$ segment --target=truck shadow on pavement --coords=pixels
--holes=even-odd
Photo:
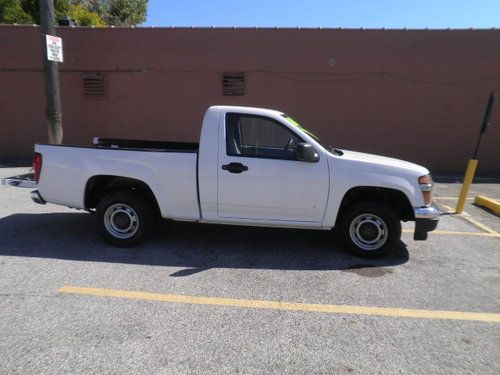
[[[343,270],[356,273],[361,276],[376,277],[393,272],[382,267],[401,265],[409,260],[409,255],[405,244],[401,241],[395,253],[382,259],[368,259],[360,258],[349,253],[341,241],[338,234],[328,231],[289,229],[281,229],[171,222],[162,223],[159,227],[156,235],[135,248],[118,248],[109,245],[100,238],[94,217],[86,213],[43,213],[41,214],[14,214],[0,219],[0,255],[9,256],[34,257],[84,261],[104,262],[179,267],[184,268],[169,275],[178,277],[188,276],[214,268],[266,269],[289,270]]]

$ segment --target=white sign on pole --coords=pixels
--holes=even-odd
[[[47,57],[49,61],[63,62],[62,38],[54,36],[48,35],[46,35],[47,53]]]

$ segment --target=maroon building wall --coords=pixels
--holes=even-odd
[[[280,29],[58,28],[58,34],[63,37],[65,62],[60,65],[60,72],[65,143],[89,144],[94,136],[191,141],[198,140],[203,113],[208,106],[216,104],[255,106],[279,109],[292,115],[329,143],[338,147],[392,156],[423,164],[435,172],[462,171],[471,155],[490,90],[500,89],[500,30],[382,30]],[[44,100],[39,27],[1,26],[0,31],[0,157],[30,156],[34,143],[47,141],[44,117]],[[479,173],[500,172],[500,102],[493,116],[494,125],[487,133],[480,152]],[[107,76],[107,96],[103,98],[84,98],[82,76],[86,72],[101,72]],[[245,72],[245,95],[231,97],[222,95],[222,72]]]

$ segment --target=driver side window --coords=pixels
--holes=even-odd
[[[299,137],[292,132],[283,125],[276,121],[267,117],[243,114],[229,113],[226,116],[226,140],[227,154],[233,156],[270,158],[295,160],[295,152],[297,144],[302,141]]]

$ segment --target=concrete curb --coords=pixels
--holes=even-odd
[[[485,207],[489,209],[493,212],[498,215],[500,215],[500,202],[488,197],[484,196],[476,196],[474,200],[474,204]]]

